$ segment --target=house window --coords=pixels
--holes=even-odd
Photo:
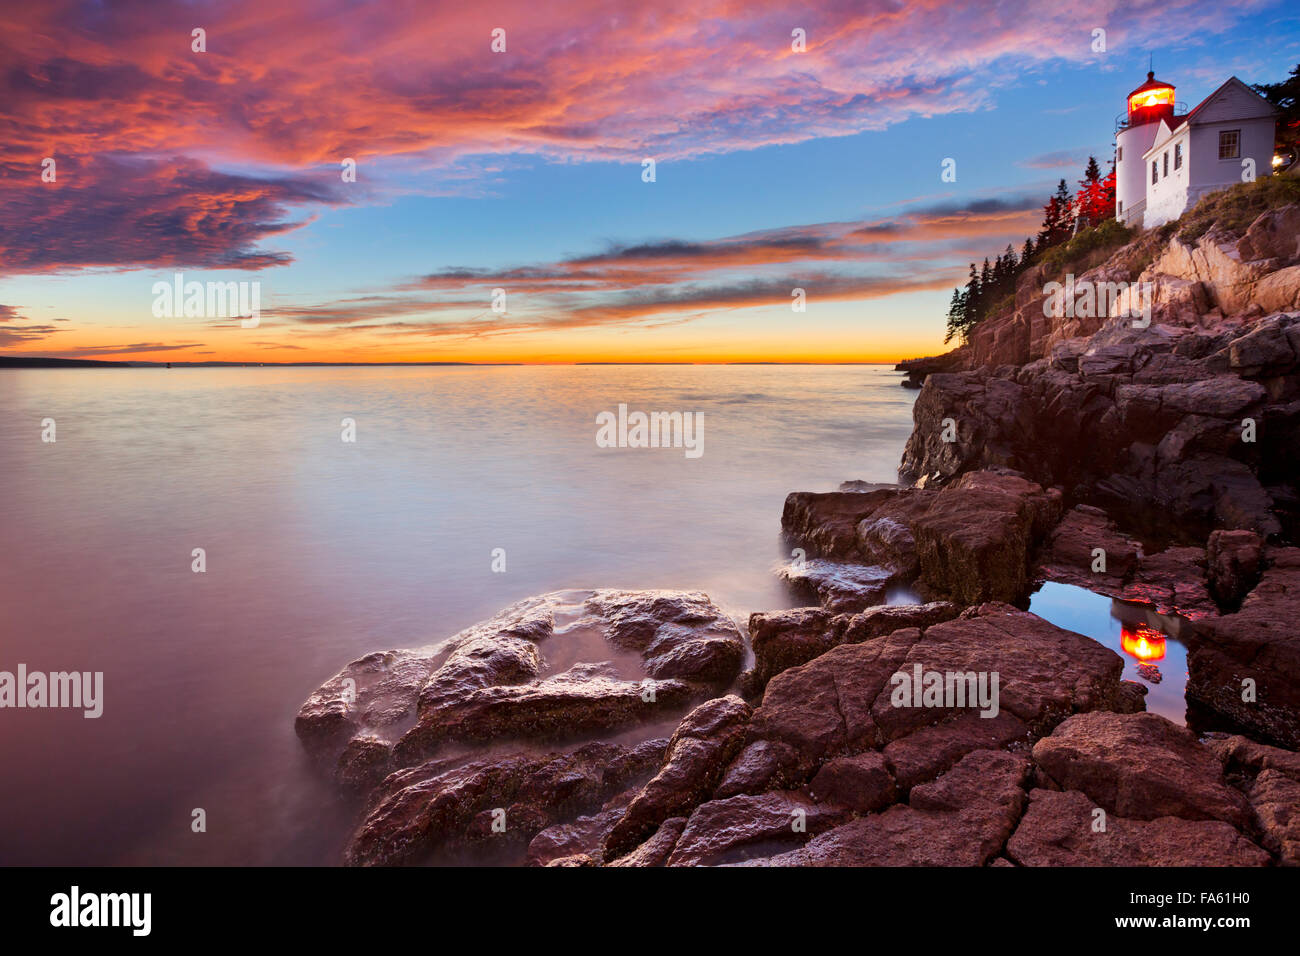
[[[1117,202],[1117,213],[1122,215],[1123,211],[1123,204],[1122,200]]]
[[[1165,151],[1163,155],[1163,176],[1167,177],[1169,174],[1169,152]]]
[[[1175,170],[1181,169],[1183,159],[1182,152],[1182,143],[1177,143],[1174,148],[1174,166]]]
[[[1151,166],[1151,183],[1154,184],[1158,183],[1159,177],[1159,167],[1157,162],[1153,160]]]
[[[1219,132],[1219,159],[1237,159],[1240,155],[1240,130],[1224,130]]]
[[[1123,155],[1122,146],[1118,147],[1117,154],[1117,161],[1122,161]]]

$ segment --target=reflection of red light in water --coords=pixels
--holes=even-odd
[[[1158,661],[1164,659],[1166,652],[1166,640],[1165,635],[1145,624],[1123,625],[1121,633],[1121,645],[1125,652],[1142,662]]]

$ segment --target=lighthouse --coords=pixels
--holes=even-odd
[[[1176,110],[1174,85],[1156,79],[1153,72],[1148,72],[1147,81],[1128,94],[1126,111],[1116,121],[1116,218],[1127,224],[1142,224],[1147,196],[1146,167],[1143,156],[1155,142],[1162,120],[1172,127]]]

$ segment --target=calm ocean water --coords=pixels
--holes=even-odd
[[[783,497],[792,490],[833,490],[843,480],[894,481],[915,397],[887,367],[715,366],[591,366],[587,367],[7,370],[0,372],[0,471],[6,491],[0,528],[0,669],[104,671],[104,714],[95,720],[70,711],[5,710],[0,723],[0,863],[335,863],[350,815],[310,770],[292,731],[302,699],[346,662],[372,650],[428,644],[533,593],[572,587],[702,588],[736,617],[793,603],[775,577]],[[603,449],[595,446],[596,416],[624,402],[631,410],[703,412],[704,455],[689,460],[680,449]],[[342,418],[356,421],[356,443],[340,441]],[[206,810],[207,833],[190,831],[194,808]],[[57,442],[41,442],[41,421],[55,419]],[[206,549],[206,573],[191,572],[194,548]],[[494,548],[505,549],[506,574],[491,572]]]

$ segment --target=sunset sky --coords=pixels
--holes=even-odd
[[[1300,7],[1280,0],[1061,3],[827,2],[359,2],[67,3],[4,3],[0,20],[0,354],[165,361],[887,361],[941,351],[947,300],[971,261],[1023,243],[1059,177],[1075,183],[1090,152],[1106,165],[1125,95],[1144,80],[1148,62],[1193,105],[1234,73],[1247,83],[1278,81],[1300,60]],[[155,318],[153,285],[179,271],[190,281],[259,281],[263,314],[256,330],[221,316]],[[956,159],[957,182],[941,182],[941,163]],[[807,311],[791,311],[793,288],[806,289]],[[343,182],[340,163],[356,159],[357,182]],[[792,51],[792,30],[806,30],[807,52]],[[194,28],[206,31],[206,53],[191,50]],[[492,311],[494,288],[506,290],[505,314]],[[506,52],[492,52],[493,29],[505,30]],[[41,180],[45,158],[55,159],[56,181]],[[1106,52],[1093,52],[1095,29],[1106,30]],[[643,182],[643,159],[655,160],[655,182]]]

